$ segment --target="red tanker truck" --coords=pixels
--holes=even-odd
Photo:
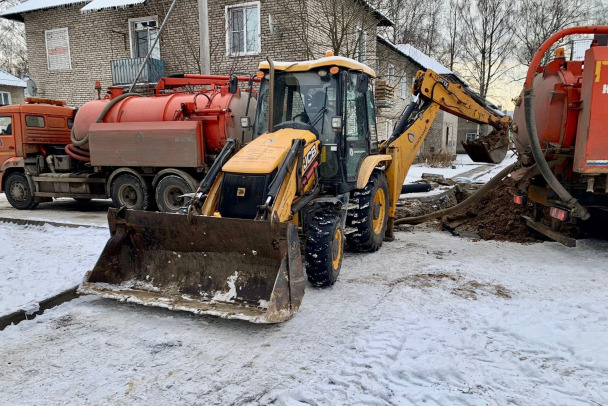
[[[10,204],[17,209],[33,209],[38,203],[62,197],[84,200],[110,197],[115,206],[139,210],[159,209],[164,212],[176,212],[184,204],[182,195],[195,191],[215,156],[223,147],[227,138],[235,138],[247,143],[251,137],[251,131],[240,127],[241,118],[255,116],[256,92],[253,86],[255,78],[201,75],[182,75],[161,79],[154,89],[152,96],[144,97],[138,94],[124,94],[120,88],[110,88],[108,98],[88,102],[78,109],[67,107],[60,101],[28,98],[25,104],[0,107],[0,186]],[[250,82],[242,90],[239,82]]]

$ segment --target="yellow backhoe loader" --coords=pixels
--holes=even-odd
[[[228,140],[182,215],[110,209],[109,218],[111,237],[93,270],[88,273],[79,291],[119,300],[263,323],[284,322],[296,313],[304,296],[305,272],[312,286],[331,286],[338,277],[345,248],[359,252],[377,251],[386,238],[391,238],[397,202],[405,177],[440,108],[475,122],[491,124],[501,135],[493,144],[481,147],[478,159],[494,161],[503,159],[507,151],[506,131],[510,120],[488,107],[465,88],[429,70],[418,72],[413,89],[418,99],[407,108],[391,136],[381,143],[377,140],[372,79],[376,76],[369,67],[353,60],[330,55],[318,60],[294,63],[262,62],[257,75],[262,79],[253,129],[254,140],[242,147],[237,140]],[[249,119],[243,118],[242,127],[250,127]]]

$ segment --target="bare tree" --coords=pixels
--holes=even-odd
[[[430,56],[437,56],[442,35],[441,28],[442,11],[444,7],[444,0],[427,0],[423,2],[418,0],[375,0],[374,5],[384,13],[395,23],[394,27],[382,29],[381,34],[395,44],[410,44]]]
[[[462,25],[460,19],[461,11],[463,7],[463,0],[448,0],[446,9],[443,17],[445,33],[445,37],[444,46],[441,55],[438,56],[441,62],[445,63],[450,70],[453,71],[457,60],[461,57],[462,49]]]
[[[463,52],[466,62],[461,64],[461,72],[469,74],[464,76],[469,78],[484,99],[491,85],[505,74],[510,68],[508,62],[513,52],[515,35],[513,29],[512,12],[509,4],[503,0],[465,0],[459,14],[463,32]]]
[[[326,50],[331,50],[337,55],[359,59],[366,62],[366,55],[367,41],[375,40],[376,30],[378,21],[373,15],[368,3],[363,1],[341,0],[311,0],[298,2],[289,1],[284,3],[298,26],[301,25],[304,29],[295,29],[292,33],[303,45],[308,58],[321,57]]]
[[[25,35],[24,25],[23,23],[2,19],[0,22],[0,68],[16,76],[22,76],[28,73],[27,57]],[[20,3],[18,0],[8,0],[0,3],[0,8],[2,10]]]
[[[551,35],[567,27],[588,24],[593,17],[594,12],[600,4],[587,0],[518,0],[516,14],[518,18],[517,24],[513,25],[518,44],[515,55],[519,63],[527,66],[542,43]],[[552,53],[547,53],[545,57],[550,58]]]

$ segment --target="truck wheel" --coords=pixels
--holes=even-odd
[[[119,208],[124,206],[128,209],[135,210],[147,210],[150,204],[149,194],[147,186],[140,181],[138,177],[128,173],[117,176],[112,183],[111,188],[111,195],[112,201],[115,207]]]
[[[347,235],[346,239],[349,249],[355,252],[370,252],[377,251],[381,246],[385,236],[387,226],[389,201],[388,194],[388,184],[385,175],[380,172],[374,172],[365,188],[353,191],[351,195],[351,202],[357,204],[358,208],[348,211],[346,224],[348,228],[355,228],[354,232]]]
[[[187,193],[192,193],[193,191],[190,185],[182,177],[175,175],[167,175],[157,183],[155,196],[159,211],[163,212],[176,213],[186,204],[187,199],[181,196]]]
[[[5,184],[5,191],[7,199],[14,208],[22,210],[31,209],[35,208],[38,204],[35,199],[29,185],[26,175],[22,173],[17,172],[9,175]]]
[[[323,212],[315,214],[311,222],[306,237],[305,257],[306,271],[309,282],[314,286],[322,287],[333,285],[336,281],[340,272],[344,249],[344,232],[342,224],[342,219],[339,213]]]

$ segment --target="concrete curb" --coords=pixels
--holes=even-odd
[[[4,316],[0,316],[0,331],[11,325],[19,324],[21,321],[34,319],[38,315],[43,314],[45,310],[47,310],[74,299],[80,296],[77,292],[78,285],[49,298],[45,299],[39,302],[39,309],[36,311],[31,313],[25,310],[20,310]]]
[[[41,220],[24,219],[16,218],[4,217],[0,217],[0,222],[17,224],[20,225],[34,225],[41,226],[47,224],[58,227],[63,227],[76,228],[80,227],[91,228],[99,228],[106,229],[108,226],[102,226],[87,224],[64,223],[60,222]]]

